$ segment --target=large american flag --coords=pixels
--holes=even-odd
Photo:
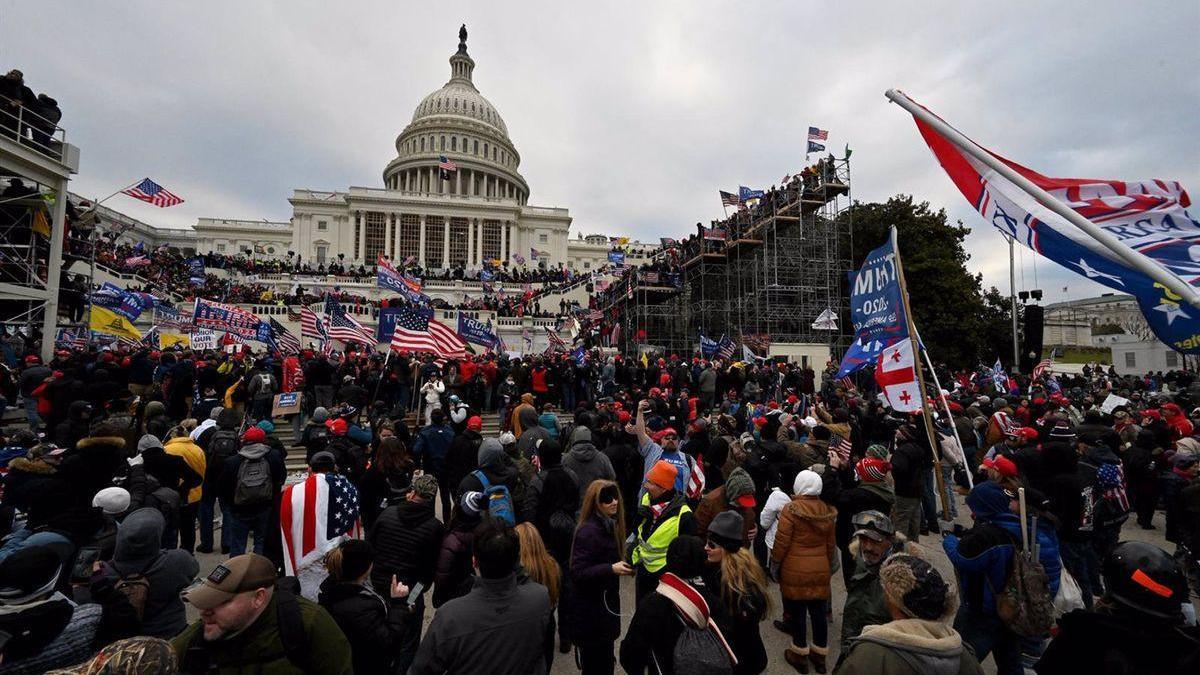
[[[721,202],[723,206],[736,206],[742,202],[737,194],[724,191],[719,191]]]
[[[301,337],[314,337],[318,338],[322,341],[327,341],[329,337],[327,327],[327,322],[324,317],[319,315],[311,309],[307,307],[302,307],[300,311]]]
[[[836,455],[844,465],[849,460],[853,446],[851,440],[838,434],[831,434],[829,445],[829,454],[831,460]]]
[[[566,350],[566,343],[559,335],[557,331],[548,326],[544,326],[549,344],[547,351]]]
[[[810,126],[808,129],[808,140],[816,140],[823,141],[828,140],[828,131],[820,129],[819,128]]]
[[[330,295],[326,295],[325,311],[329,318],[329,326],[328,331],[329,337],[348,343],[360,343],[372,348],[377,342],[374,331],[368,329],[351,316],[347,314],[342,306]]]
[[[706,478],[702,466],[703,459],[702,454],[697,454],[695,459],[688,458],[691,465],[691,469],[685,495],[689,499],[698,499],[703,496],[703,492],[706,484]]]
[[[1035,380],[1041,377],[1052,365],[1052,358],[1046,358],[1039,362],[1034,368],[1032,372],[1032,376]]]
[[[454,330],[432,318],[432,312],[427,310],[401,309],[397,314],[395,327],[390,346],[392,350],[403,350],[432,353],[448,359],[461,359],[467,357],[466,343]]]
[[[147,177],[135,186],[122,191],[122,193],[135,198],[152,204],[159,207],[168,207],[182,203],[184,200],[156,183]]]
[[[326,553],[345,538],[361,538],[362,534],[359,518],[358,491],[344,476],[326,473],[310,475],[301,483],[286,487],[283,493],[280,508],[280,521],[286,574],[293,577],[300,569],[319,562]]]
[[[301,341],[274,318],[270,318],[270,322],[271,332],[276,346],[281,353],[285,355],[292,354],[298,354],[301,350]]]
[[[439,169],[446,171],[456,171],[457,169],[455,162],[454,162],[443,155],[439,157]]]

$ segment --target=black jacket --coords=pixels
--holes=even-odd
[[[1101,673],[1117,675],[1178,675],[1200,672],[1200,639],[1195,628],[1187,629],[1164,624],[1133,613],[1091,612],[1076,610],[1062,616],[1059,625],[1059,633],[1049,644],[1033,670],[1044,675],[1063,673]]]
[[[575,533],[573,525],[579,504],[579,491],[577,479],[571,471],[559,464],[545,469],[539,474],[535,487],[537,492],[535,518],[534,523],[541,534],[548,551],[562,567],[566,567],[569,562],[571,543]]]
[[[898,497],[913,498],[919,498],[923,495],[924,477],[924,471],[928,464],[928,458],[929,452],[926,446],[915,441],[907,441],[898,444],[892,453],[891,459],[895,493]]]
[[[465,477],[478,466],[478,452],[483,437],[477,432],[467,429],[456,435],[450,444],[444,462],[444,473],[447,486],[459,486]]]
[[[399,500],[410,485],[412,477],[409,471],[400,471],[386,473],[376,465],[365,471],[358,484],[360,513],[365,527],[370,528],[385,508]]]
[[[625,672],[631,675],[655,674],[654,665],[656,660],[663,673],[674,673],[674,649],[684,626],[678,610],[670,599],[656,592],[651,592],[643,598],[638,605],[620,646],[619,661]],[[702,583],[692,583],[693,587],[703,596],[710,609],[712,618],[721,626],[726,625],[720,611],[721,604],[715,589],[709,588]]]
[[[434,516],[434,506],[432,502],[423,503],[405,501],[384,509],[369,531],[367,538],[377,552],[371,575],[372,584],[381,594],[389,592],[392,574],[411,588],[414,583],[421,582],[428,588],[433,579],[444,532],[443,524]]]
[[[395,599],[377,594],[365,586],[357,583],[338,583],[327,577],[320,586],[318,601],[331,615],[350,643],[355,673],[390,673],[405,630],[404,620],[408,610],[404,599]]]

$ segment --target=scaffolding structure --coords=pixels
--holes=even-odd
[[[716,340],[723,335],[742,342],[822,344],[836,354],[847,347],[849,315],[846,279],[852,265],[852,223],[843,212],[851,205],[849,160],[829,157],[811,168],[786,187],[768,194],[757,207],[740,211],[714,226],[726,235],[726,240],[700,240],[698,249],[686,251],[677,285],[648,283],[643,272],[634,270],[621,281],[627,285],[610,294],[606,310],[626,327],[619,347],[628,352],[640,349],[686,353],[696,350],[700,333]],[[828,309],[837,317],[837,330],[814,329],[814,322]]]
[[[40,338],[40,354],[47,362],[53,354],[55,332],[58,325],[58,309],[69,179],[79,166],[79,150],[65,141],[65,130],[22,106],[6,107],[0,111],[0,233],[0,325],[6,336],[21,330],[28,338]]]

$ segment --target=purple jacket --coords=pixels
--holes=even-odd
[[[570,575],[572,586],[571,602],[567,604],[566,626],[570,635],[591,636],[597,640],[616,640],[620,635],[620,604],[619,577],[612,571],[612,565],[622,560],[611,527],[600,515],[594,515],[576,529],[570,564]]]

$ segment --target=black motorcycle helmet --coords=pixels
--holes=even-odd
[[[1176,620],[1181,616],[1181,606],[1188,596],[1188,587],[1186,577],[1177,562],[1165,551],[1151,544],[1127,540],[1118,544],[1103,564],[1103,575],[1108,597],[1120,604],[1137,612],[1161,619]]]

